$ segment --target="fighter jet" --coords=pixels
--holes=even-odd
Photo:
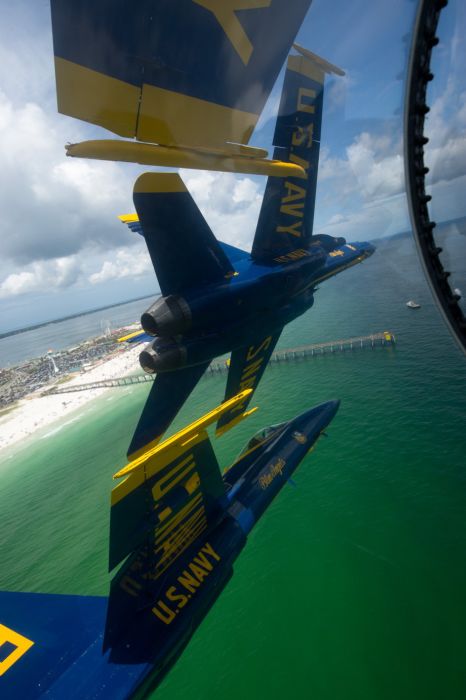
[[[240,455],[222,477],[206,428],[225,413],[243,402],[252,392],[248,389],[128,464],[115,475],[120,481],[111,494],[109,569],[120,566],[111,583],[109,597],[0,592],[0,684],[3,700],[45,698],[81,699],[86,698],[121,700],[132,697],[144,698],[155,689],[179,657],[200,624],[233,575],[233,564],[246,544],[248,534],[333,418],[338,408],[338,400],[324,403],[289,421],[267,428],[251,438]]]
[[[288,59],[273,143],[276,149],[270,161],[265,150],[248,145],[257,121],[310,4],[309,0],[140,0],[136,6],[128,0],[51,0],[58,111],[106,128],[126,140],[105,139],[67,145],[67,155],[72,156],[269,175],[251,253],[218,242],[178,174],[146,172],[136,182],[133,195],[137,213],[122,217],[127,224],[145,237],[162,295],[142,316],[142,329],[156,339],[141,354],[142,368],[157,375],[127,454],[133,457],[162,436],[214,357],[232,352],[225,401],[247,387],[255,389],[284,326],[311,308],[318,283],[371,255],[373,248],[369,243],[346,244],[345,239],[312,235],[321,129],[324,81],[326,74],[343,75],[342,70],[298,46]],[[248,401],[221,417],[219,434],[235,424],[245,413]]]
[[[143,332],[155,339],[141,352],[140,361],[144,371],[157,374],[129,449],[129,454],[135,454],[148,443],[159,439],[195,386],[213,358],[231,352],[225,400],[248,388],[256,389],[284,326],[312,307],[316,288],[322,281],[368,258],[375,248],[368,242],[346,243],[345,239],[321,235],[312,235],[321,127],[324,77],[326,73],[342,74],[340,69],[295,44],[297,55],[289,56],[274,137],[275,157],[302,165],[305,177],[268,177],[251,253],[217,241],[179,175],[166,173],[145,173],[135,182],[134,199],[137,214],[119,217],[130,227],[144,236],[162,294],[141,317]],[[219,435],[243,418],[249,399],[223,414],[216,428]]]

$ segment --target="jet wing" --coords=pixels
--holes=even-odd
[[[58,106],[60,112],[103,127],[116,134],[146,142],[175,146],[225,147],[226,142],[247,143],[297,32],[312,0],[142,0],[135,3],[128,0],[51,0],[52,22]]]
[[[161,373],[157,375],[152,386],[128,449],[128,456],[134,458],[140,453],[142,449],[146,450],[151,445],[155,445],[169,426],[199,381],[209,364],[208,362],[202,364],[167,373]]]
[[[216,435],[220,436],[235,425],[245,417],[244,413],[263,374],[281,333],[282,329],[279,331],[255,342],[235,350],[231,354],[225,397],[225,402],[233,396],[246,389],[252,389],[252,393],[247,396],[243,402],[237,404],[221,416],[217,424]]]

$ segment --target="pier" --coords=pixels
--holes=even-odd
[[[281,349],[274,352],[268,362],[273,363],[283,363],[315,357],[327,354],[357,351],[364,349],[373,349],[384,346],[393,346],[396,342],[394,334],[388,331],[384,331],[374,334],[327,342]],[[154,380],[156,375],[144,373],[130,376],[98,381],[67,387],[66,384],[53,387],[43,393],[50,394],[60,394],[93,389],[104,388],[121,387],[138,384],[143,384]],[[214,374],[227,371],[229,367],[229,359],[225,360],[213,360],[206,370],[206,374]]]

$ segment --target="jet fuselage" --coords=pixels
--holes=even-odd
[[[375,251],[370,243],[341,244],[329,251],[317,244],[284,255],[267,264],[256,262],[247,257],[236,262],[236,274],[220,283],[204,285],[186,292],[183,296],[161,297],[141,318],[144,330],[156,338],[140,355],[141,366],[148,372],[165,372],[203,363],[271,334],[301,315],[313,305],[315,288],[318,283],[367,258]]]
[[[161,578],[153,581],[150,558],[142,551],[131,568],[132,589],[141,591],[141,606],[136,616],[128,621],[129,625],[110,646],[105,657],[99,656],[101,649],[97,644],[95,651],[106,675],[112,668],[112,676],[107,679],[107,694],[114,687],[122,688],[122,683],[127,680],[129,668],[138,669],[134,676],[138,686],[135,697],[144,697],[158,685],[178,658],[196,630],[233,575],[233,564],[246,544],[248,534],[305,457],[338,410],[339,401],[328,401],[279,426],[259,441],[250,442],[224,476],[226,494],[220,507],[217,524],[197,538]],[[125,615],[123,606],[119,615]]]

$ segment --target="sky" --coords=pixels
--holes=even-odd
[[[119,222],[117,215],[134,211],[131,191],[136,177],[147,168],[136,165],[66,158],[63,144],[91,138],[112,138],[110,132],[57,113],[49,0],[0,0],[2,39],[0,43],[0,309],[0,332],[149,294],[159,289],[143,240]],[[412,0],[352,0],[314,0],[296,41],[344,69],[346,77],[331,79],[326,86],[314,231],[343,236],[349,240],[372,240],[410,228],[405,196],[402,154],[402,118],[405,70],[416,5]],[[433,192],[437,221],[466,215],[464,197],[466,150],[466,83],[463,73],[466,10],[460,0],[451,0],[440,24],[441,42],[435,53],[436,76],[429,95],[432,108],[427,121],[431,139],[427,154],[431,166],[430,185]],[[217,238],[246,249],[251,246],[266,180],[260,177],[184,170],[181,175]],[[271,143],[283,76],[282,72],[265,108],[251,143],[272,150]]]

